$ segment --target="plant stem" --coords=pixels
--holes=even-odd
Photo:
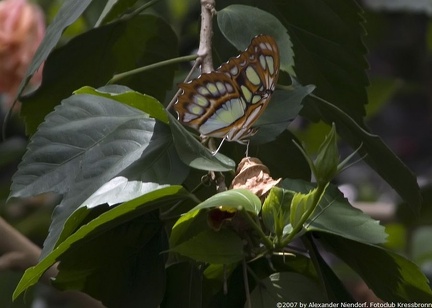
[[[313,241],[311,234],[307,234],[306,236],[302,237],[302,241],[308,252],[311,260],[317,273],[318,279],[320,283],[322,290],[326,290],[327,291],[327,287],[325,281],[326,281],[324,275],[323,271],[319,263],[321,258],[321,262],[325,262],[319,254],[319,253],[315,244]],[[331,301],[328,297],[328,292],[326,292],[325,293],[327,297],[326,301]]]
[[[155,4],[156,3],[160,1],[161,0],[152,0],[144,4],[140,7],[135,10],[130,14],[123,17],[125,19],[130,19],[138,15],[142,12],[148,8],[149,8]]]
[[[193,65],[191,69],[188,74],[184,80],[184,84],[185,83],[188,81],[195,70],[200,63],[200,58],[197,56],[196,60]],[[168,105],[167,104],[166,110],[169,111],[172,107],[176,101],[178,96],[179,96],[182,91],[183,90],[179,88],[176,93],[173,97]]]
[[[245,288],[246,302],[248,308],[252,308],[252,303],[250,297],[250,292],[248,279],[247,270],[247,266],[246,261],[243,257],[242,265],[243,275],[244,284]]]
[[[195,59],[199,56],[195,55],[187,55],[189,56],[184,56],[171,59],[162,61],[155,63],[142,67],[137,68],[129,71],[117,74],[114,75],[107,83],[107,84],[111,84],[115,83],[124,78],[149,70],[161,67],[167,65],[196,60]]]
[[[201,17],[200,40],[199,47],[197,53],[201,60],[201,73],[209,73],[214,70],[213,66],[212,57],[212,47],[213,25],[213,17],[216,13],[215,8],[215,0],[201,0]]]

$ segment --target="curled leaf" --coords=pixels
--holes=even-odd
[[[242,188],[247,189],[252,192],[256,195],[263,200],[271,188],[279,183],[281,179],[276,180],[271,177],[269,170],[259,159],[251,157],[245,157],[239,164],[236,171],[236,175],[231,184],[231,188],[235,189],[238,188]]]

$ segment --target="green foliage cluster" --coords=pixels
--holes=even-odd
[[[55,210],[39,263],[25,272],[14,293],[15,299],[35,283],[49,267],[59,261],[59,274],[52,281],[57,288],[81,290],[100,300],[108,307],[243,307],[274,307],[277,301],[354,302],[353,298],[322,256],[325,248],[355,270],[382,301],[432,302],[432,293],[423,274],[411,261],[381,247],[386,240],[384,226],[351,206],[330,180],[347,164],[340,161],[336,145],[336,133],[354,149],[406,202],[414,213],[418,212],[421,200],[415,177],[378,137],[367,130],[364,123],[367,77],[361,11],[354,1],[304,0],[282,1],[261,1],[257,7],[249,6],[251,1],[218,1],[214,42],[215,59],[225,60],[232,55],[228,41],[239,50],[244,49],[255,35],[265,33],[274,36],[281,52],[281,87],[274,94],[267,110],[256,124],[259,132],[252,138],[249,152],[264,161],[273,176],[284,178],[262,201],[248,190],[238,189],[217,193],[202,183],[201,178],[207,171],[231,175],[243,146],[229,144],[214,156],[164,108],[172,96],[180,75],[177,66],[180,34],[172,29],[187,13],[175,5],[171,25],[160,14],[165,10],[151,1],[142,5],[141,1],[119,1],[100,12],[97,25],[56,48],[63,31],[82,15],[92,1],[67,0],[63,3],[35,57],[22,88],[44,61],[42,86],[30,95],[22,97],[22,114],[31,140],[13,181],[10,198],[23,198],[49,192],[63,195]],[[296,115],[333,126],[314,160],[309,157],[286,127]],[[127,74],[112,85],[114,75],[144,66],[139,74]],[[211,224],[212,215],[223,215],[222,223],[217,229]],[[308,253],[295,248],[301,243]],[[311,183],[311,172],[318,183]]]

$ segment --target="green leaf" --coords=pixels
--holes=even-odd
[[[289,214],[289,220],[293,229],[296,229],[306,217],[304,216],[310,211],[312,211],[314,204],[315,197],[317,193],[317,189],[313,189],[307,193],[298,193],[300,192],[295,193],[292,199],[291,206],[291,210]]]
[[[169,240],[169,246],[172,247],[179,245],[200,233],[204,231],[209,230],[209,226],[207,222],[208,217],[208,213],[199,210],[197,211],[189,212],[185,214],[180,217],[172,228]]]
[[[148,95],[139,93],[128,88],[123,86],[114,85],[110,85],[96,89],[87,86],[74,91],[74,94],[87,94],[100,96],[115,100],[115,101],[120,102],[140,110],[146,113],[152,117],[167,124],[169,123],[168,117],[166,113],[163,105],[156,99]]]
[[[189,262],[177,262],[166,267],[166,287],[163,301],[160,307],[163,308],[168,308],[178,306],[179,303],[187,303],[188,308],[199,308],[203,307],[202,301],[203,301],[202,287],[203,283],[202,273],[202,269],[198,268],[195,263]]]
[[[97,238],[78,242],[63,254],[59,258],[58,274],[52,283],[57,288],[61,290],[79,290],[99,300],[107,307],[138,307],[144,303],[150,307],[156,307],[161,303],[165,288],[165,255],[160,253],[167,248],[166,235],[160,223],[151,213],[140,217],[105,232]]]
[[[129,181],[126,177],[122,176],[118,176],[103,185],[88,198],[84,201],[82,206],[88,208],[92,208],[104,204],[108,204],[109,206],[122,203],[139,197],[157,189],[164,187],[168,185],[161,185],[157,183],[149,182],[133,181]],[[72,214],[71,219],[76,223],[77,219]]]
[[[73,0],[65,0],[58,13],[50,25],[47,27],[45,36],[37,50],[30,65],[28,70],[19,87],[18,93],[21,93],[31,78],[46,59],[51,51],[57,44],[64,30],[75,21],[79,17],[92,1],[90,0],[77,1]]]
[[[177,39],[171,27],[162,19],[153,15],[139,15],[132,19],[119,21],[94,29],[74,38],[65,45],[55,50],[48,58],[44,65],[43,80],[40,88],[28,96],[22,98],[22,115],[25,119],[27,131],[32,134],[48,113],[63,99],[67,97],[75,90],[84,86],[100,87],[106,84],[109,79],[116,73],[127,71],[177,56]],[[165,97],[166,90],[172,87],[175,66],[171,65],[147,71],[122,80],[122,83],[137,91],[143,92],[163,101]]]
[[[407,167],[383,142],[380,137],[372,134],[355,122],[351,117],[336,106],[326,101],[313,96],[310,96],[305,99],[305,104],[314,104],[319,111],[324,121],[328,123],[335,123],[339,135],[355,149],[358,149],[359,155],[393,188],[409,205],[414,213],[418,213],[421,202],[420,192],[416,177]]]
[[[170,114],[168,114],[170,121],[170,125],[173,136],[174,143],[179,156],[185,164],[197,169],[209,171],[229,171],[235,169],[235,163],[229,158],[219,153],[212,155],[210,151],[199,142]]]
[[[190,195],[180,186],[171,186],[155,190],[106,211],[84,225],[62,242],[53,250],[43,257],[38,264],[26,270],[14,293],[14,298],[16,298],[23,292],[37,282],[46,270],[54,264],[61,256],[69,251],[71,247],[76,248],[81,244],[85,245],[86,241],[104,235],[107,231],[112,230],[144,214],[159,208],[187,198]],[[81,251],[81,255],[86,259],[92,255]],[[113,241],[110,246],[105,245],[105,247],[111,247],[116,251]],[[80,211],[90,211],[86,208],[81,208]],[[143,225],[141,222],[141,230]]]
[[[171,251],[175,252],[201,262],[221,264],[229,264],[237,262],[244,258],[243,243],[240,237],[232,231],[227,229],[222,229],[218,231],[205,230],[178,245],[171,247]]]
[[[273,274],[279,272],[297,273],[308,278],[312,281],[316,281],[316,273],[309,258],[302,255],[298,255],[294,257],[287,255],[272,255],[268,257],[262,257],[251,261],[247,263],[248,271],[254,273],[254,275],[248,275],[248,284],[251,291],[264,280],[268,280],[268,277]],[[228,286],[227,294],[222,288],[218,295],[218,299],[223,301],[226,307],[243,307],[246,301],[245,291],[245,278],[242,266],[237,266],[230,276],[227,282],[229,287]],[[258,303],[255,302],[253,307]]]
[[[326,262],[321,255],[321,252],[318,248],[316,244],[312,239],[312,235],[308,233],[308,235],[302,238],[303,242],[308,250],[313,263],[314,263],[315,267],[320,274],[319,277],[320,278],[322,287],[325,288],[325,292],[327,297],[327,302],[355,302],[352,296],[346,289],[342,282],[336,275],[330,267]]]
[[[219,193],[209,198],[192,209],[189,212],[197,211],[203,209],[209,209],[222,207],[224,209],[229,209],[236,210],[243,209],[256,215],[260,212],[261,208],[261,202],[259,198],[254,194],[250,191],[246,189],[231,189],[226,191]]]
[[[170,250],[198,261],[211,263],[224,264],[229,264],[240,261],[244,256],[242,239],[231,230],[223,228],[217,231],[210,228],[207,222],[207,212],[200,210],[205,209],[221,208],[227,211],[231,209],[236,211],[242,208],[256,215],[260,212],[261,203],[258,197],[249,191],[244,189],[234,189],[216,194],[198,205],[185,214],[177,221],[172,229],[170,240]]]
[[[226,38],[239,50],[245,50],[249,45],[253,37],[259,34],[267,34],[273,36],[279,45],[281,69],[293,75],[294,57],[292,50],[292,43],[286,29],[277,18],[267,12],[251,6],[233,4],[226,7],[217,13],[217,20],[219,28]]]
[[[365,70],[368,66],[364,56],[367,51],[362,41],[365,31],[362,26],[363,20],[360,6],[353,0],[342,1],[324,0],[294,0],[292,1],[280,1],[268,2],[271,11],[283,24],[288,30],[293,46],[295,57],[295,70],[297,77],[302,84],[312,84],[316,86],[315,94],[333,103],[353,118],[356,122],[361,123],[365,112],[364,106],[367,102],[366,86],[369,84]]]
[[[307,221],[306,225],[304,226],[307,231],[318,231],[331,233],[342,237],[358,241],[363,243],[376,244],[385,242],[386,238],[385,228],[376,221],[350,205],[341,192],[336,187],[329,185],[326,190],[313,214],[311,219]],[[286,179],[279,185],[283,188],[304,193],[308,192],[313,188],[312,184],[304,181],[296,180],[290,180]]]
[[[139,110],[118,103],[112,100],[91,95],[74,95],[62,102],[62,105],[57,107],[55,111],[49,115],[32,138],[22,162],[13,178],[10,197],[28,197],[47,192],[54,192],[60,194],[67,193],[81,172],[81,178],[86,178],[83,174],[89,176],[93,173],[104,168],[102,158],[111,159],[118,153],[101,152],[106,147],[111,149],[113,141],[120,155],[125,150],[130,153],[131,157],[125,156],[122,160],[123,168],[137,159],[143,150],[139,145],[148,143],[153,133],[155,122]],[[120,134],[124,131],[128,134],[121,139],[115,139],[115,133]],[[141,134],[136,134],[134,130],[140,130]]]
[[[289,36],[289,45],[284,45],[278,40],[281,56],[293,57],[292,49],[294,51],[295,73],[291,76],[297,76],[301,84],[314,84],[317,88],[315,93],[336,105],[360,123],[365,113],[364,106],[367,102],[366,88],[368,81],[365,70],[368,66],[364,56],[367,51],[362,41],[365,31],[362,24],[364,20],[361,14],[362,10],[355,0],[338,1],[330,0],[298,0],[282,1],[273,0],[269,1],[256,1],[253,5],[271,14],[280,21],[284,28],[273,32],[267,28],[277,28],[271,23],[264,30],[277,38],[281,36],[288,38],[286,31]],[[246,16],[250,20],[233,21],[234,26],[238,27],[237,36],[245,36],[243,46],[234,45],[238,48],[245,48],[251,40],[243,33],[249,33],[248,27],[255,29],[254,23],[260,25],[260,19]],[[225,0],[218,0],[218,7],[230,7],[233,1]],[[249,1],[243,0],[240,3],[249,4]],[[231,25],[227,23],[226,29]]]
[[[293,199],[294,192],[283,189],[275,186],[270,191],[263,204],[262,209],[262,217],[264,225],[272,232],[278,236],[282,236],[282,232],[284,227],[289,223],[291,203]]]
[[[293,90],[289,91],[275,91],[272,96],[271,101],[266,109],[256,122],[253,127],[258,129],[258,131],[251,139],[251,144],[258,144],[267,143],[276,139],[282,132],[286,130],[290,122],[297,117],[302,107],[302,100],[314,90],[314,86],[307,86],[295,85]]]
[[[135,5],[138,1],[139,0],[124,0],[120,1],[111,1],[111,3],[109,3],[110,7],[105,7],[104,11],[101,15],[99,20],[101,25],[102,24],[106,24],[110,22],[114,21],[119,18],[123,15]]]
[[[46,256],[55,246],[62,233],[65,238],[76,230],[77,224],[64,224],[69,216],[88,198],[102,186],[116,176],[123,176],[129,179],[162,184],[179,184],[186,176],[188,170],[178,157],[173,146],[170,132],[167,126],[156,122],[141,111],[107,98],[83,94],[73,96],[67,99],[49,115],[33,137],[17,173],[13,177],[11,197],[25,197],[47,192],[54,192],[65,195],[54,211],[53,220],[48,237],[45,242],[42,255]],[[79,224],[80,220],[73,220]]]
[[[384,301],[395,302],[432,302],[432,292],[424,275],[415,264],[393,252],[385,250],[376,246],[364,244],[333,235],[324,233],[319,233],[319,240],[332,249],[332,252],[340,258],[359,274],[376,295]]]
[[[278,307],[278,303],[285,302],[325,302],[326,298],[317,284],[310,279],[302,275],[295,273],[284,272],[280,273],[275,273],[260,282],[251,294],[251,302],[254,303],[254,307],[260,307],[264,308],[271,307]]]

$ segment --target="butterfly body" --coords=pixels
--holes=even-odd
[[[277,82],[279,71],[279,52],[276,42],[272,37],[265,35],[258,35],[252,41],[248,48],[238,56],[230,59],[213,72],[203,74],[192,81],[178,85],[183,90],[174,106],[181,122],[199,131],[202,137],[215,137],[242,143],[246,139],[253,135],[257,131],[251,127],[262,113],[268,104]]]

